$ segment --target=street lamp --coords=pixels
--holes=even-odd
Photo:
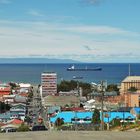
[[[104,113],[103,108],[104,104],[103,106],[104,94],[106,90],[107,84],[107,82],[105,81],[101,81],[101,84],[98,85],[98,90],[101,94],[101,129],[103,132],[104,128]]]
[[[111,112],[110,111],[112,110],[108,109],[108,131],[110,128],[110,124],[109,120],[111,117]]]

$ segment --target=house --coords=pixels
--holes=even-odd
[[[14,101],[16,103],[21,103],[26,104],[27,102],[27,97],[22,96],[18,95],[16,95]]]
[[[7,121],[11,120],[10,116],[11,117],[10,111],[9,111],[1,114],[0,115],[0,122],[6,123]]]
[[[24,121],[26,113],[26,104],[19,103],[17,104],[12,104],[12,107],[10,109],[10,113],[14,115],[10,117],[12,118],[11,119],[19,118]]]
[[[130,114],[133,114],[136,118],[137,120],[140,119],[140,107],[136,107],[132,108],[130,112],[132,113]]]
[[[16,95],[4,95],[3,97],[3,101],[8,104],[14,103],[14,100]]]
[[[5,84],[0,84],[0,97],[1,97],[5,95],[10,95],[11,93],[11,87],[9,85]]]
[[[31,88],[31,84],[25,83],[19,83],[19,87],[22,88],[28,89]]]
[[[8,124],[11,124],[19,126],[20,125],[23,123],[23,120],[15,119],[13,119],[9,121]]]

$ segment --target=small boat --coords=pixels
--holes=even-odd
[[[83,77],[81,76],[73,76],[73,79],[83,79]]]
[[[101,67],[91,68],[86,68],[88,67],[82,68],[75,68],[73,64],[71,67],[67,68],[67,71],[101,71],[103,69]]]

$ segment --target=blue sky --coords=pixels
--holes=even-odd
[[[140,10],[140,0],[0,0],[0,58],[13,57],[27,57],[50,58],[69,59],[78,60],[84,62],[140,62],[140,20],[139,16]]]

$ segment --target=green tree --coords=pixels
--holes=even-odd
[[[121,119],[115,119],[117,118],[114,119],[111,121],[112,127],[116,127],[121,125],[120,120]]]
[[[18,132],[22,132],[29,131],[30,130],[28,126],[29,125],[27,125],[23,123],[21,125],[17,130]]]
[[[137,88],[133,87],[131,87],[127,90],[131,92],[136,92],[137,90]]]
[[[15,88],[19,87],[16,83],[10,82],[9,84],[11,87],[11,89],[17,89]]]
[[[73,80],[69,81],[64,81],[66,80],[62,81],[59,85],[58,83],[58,92],[61,91],[67,91],[74,90],[77,86],[77,82]]]
[[[57,120],[55,122],[55,126],[58,127],[63,125],[64,123],[63,119],[61,118],[57,118]]]
[[[101,120],[100,119],[100,113],[98,109],[95,109],[92,117],[92,123],[96,125],[99,124],[100,124]]]
[[[111,84],[107,86],[107,91],[109,92],[114,91],[118,92],[119,90],[118,86],[114,84]]]
[[[28,116],[25,117],[25,122],[29,123],[27,124],[32,123],[32,119]]]
[[[31,98],[29,99],[33,98],[33,92],[31,92],[28,94],[28,98]]]
[[[62,81],[59,85],[58,83],[58,88],[57,88],[59,93],[59,91],[68,91],[72,90],[77,89],[78,83],[80,88],[81,87],[83,91],[83,96],[88,96],[88,94],[92,92],[91,85],[88,83],[81,82],[72,80],[70,81]]]
[[[0,113],[2,113],[10,110],[10,105],[8,104],[3,103],[5,102],[0,102]]]

